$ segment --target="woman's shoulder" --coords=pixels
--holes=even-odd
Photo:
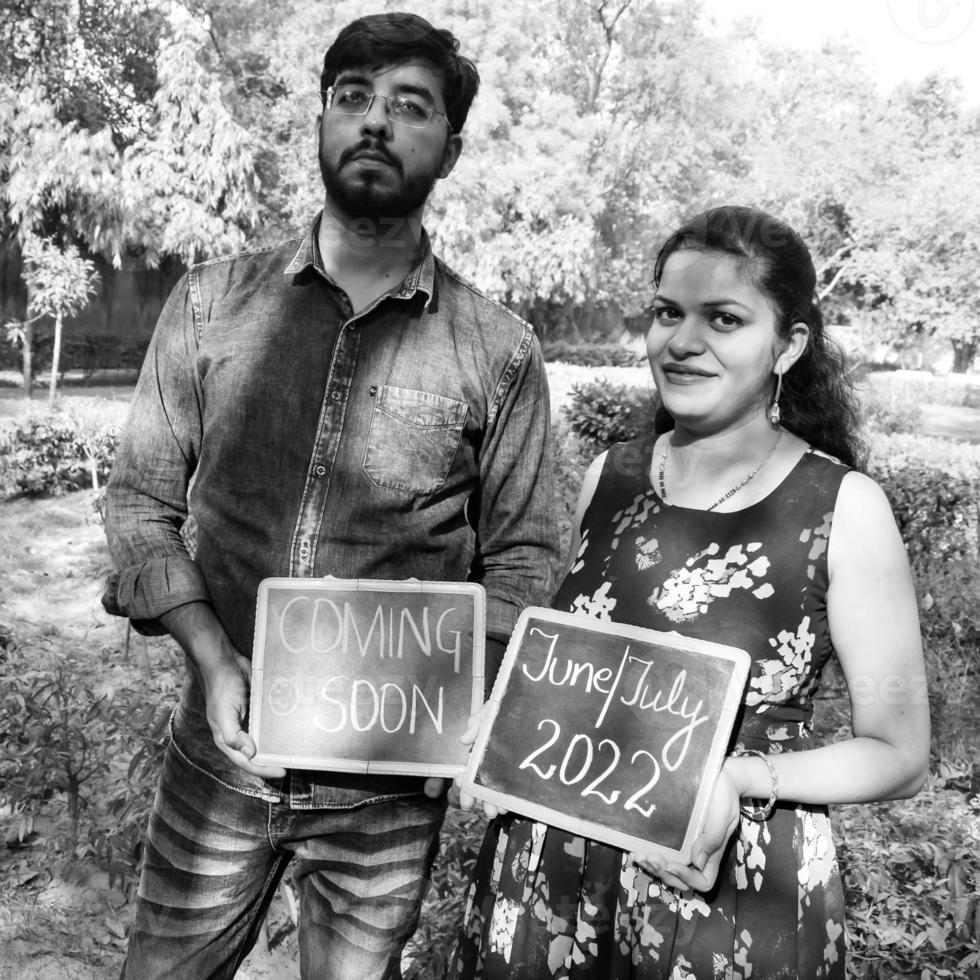
[[[887,516],[888,520],[893,520],[891,505],[882,487],[872,478],[865,474],[849,468],[842,479],[838,499],[838,510],[845,514],[851,513],[858,521],[865,516],[869,517],[879,515]]]
[[[821,485],[836,494],[845,479],[855,472],[852,468],[833,455],[803,442],[803,448],[798,467],[801,477],[811,485]]]
[[[875,512],[884,509],[890,516],[891,508],[883,489],[874,479],[842,462],[837,457],[811,446],[808,450],[805,459],[809,463],[811,471],[824,473],[838,488],[837,509],[851,510],[859,513],[865,510]]]

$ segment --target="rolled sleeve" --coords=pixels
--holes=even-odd
[[[529,335],[525,346],[513,365],[513,375],[489,428],[481,459],[480,509],[474,577],[483,584],[487,594],[487,634],[507,641],[524,607],[550,603],[560,560],[552,459],[548,384],[538,342]]]
[[[104,608],[111,614],[130,618],[138,632],[150,635],[159,635],[166,632],[157,622],[160,615],[180,605],[196,601],[210,602],[209,593],[197,565],[188,557],[176,557],[155,559],[110,574],[102,600]]]

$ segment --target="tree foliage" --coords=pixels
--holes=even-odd
[[[28,309],[52,315],[59,333],[62,316],[77,312],[77,304],[55,308],[46,300],[53,295],[90,296],[88,266],[93,256],[102,255],[119,267],[125,255],[135,255],[152,267],[165,255],[189,262],[242,247],[257,215],[252,138],[224,106],[219,76],[205,58],[210,40],[207,23],[178,4],[170,4],[166,15],[142,0],[117,0],[111,5],[51,0],[31,5],[4,0],[6,18],[0,36],[9,43],[0,59],[0,202],[3,236],[22,256]],[[25,387],[31,386],[31,330],[23,329]],[[149,47],[149,31],[165,26],[162,36]]]
[[[977,341],[975,262],[980,211],[980,121],[953,82],[940,76],[883,94],[859,51],[842,39],[808,51],[764,43],[752,21],[723,30],[711,21],[709,3],[666,0],[428,0],[415,8],[434,23],[452,29],[481,70],[482,87],[465,129],[465,152],[452,176],[438,185],[426,220],[441,253],[476,285],[530,317],[542,334],[592,340],[643,319],[651,301],[650,271],[660,241],[683,218],[716,203],[745,203],[775,212],[800,229],[814,253],[827,318],[894,344],[925,334],[949,340],[969,362]],[[25,156],[20,176],[37,174],[38,231],[116,258],[128,251],[151,264],[168,255],[187,260],[279,239],[304,227],[323,199],[314,147],[322,53],[341,27],[359,15],[404,7],[400,0],[346,0],[312,5],[293,0],[101,0],[1,0],[0,65],[6,128],[14,104],[26,117],[13,127],[46,151]],[[24,193],[15,176],[2,202],[8,228],[23,221]]]

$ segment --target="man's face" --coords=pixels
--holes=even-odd
[[[347,115],[337,110],[325,111],[319,122],[319,163],[329,202],[351,219],[404,217],[421,209],[438,178],[445,177],[454,165],[461,149],[461,137],[451,134],[443,115],[433,115],[423,128],[411,128],[391,118],[386,100],[376,97],[365,115]],[[429,105],[440,113],[446,113],[439,73],[423,62],[410,62],[377,70],[355,69],[341,72],[333,86],[353,86],[367,93],[390,97],[403,96]]]

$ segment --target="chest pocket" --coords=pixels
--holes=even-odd
[[[385,385],[378,388],[363,464],[364,472],[376,486],[407,493],[426,494],[435,492],[444,484],[459,444],[468,406],[464,402],[431,393]]]

